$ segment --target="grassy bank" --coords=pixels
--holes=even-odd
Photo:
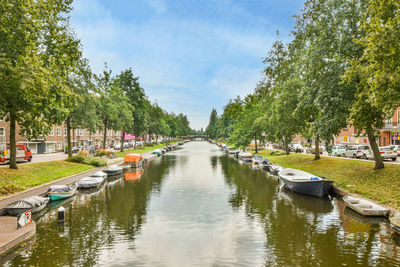
[[[17,170],[13,170],[8,168],[0,168],[0,197],[17,192],[23,191],[33,187],[53,181],[65,177],[88,170],[93,169],[93,166],[65,161],[61,160],[62,161],[54,161],[37,163],[27,164],[19,164]]]
[[[294,168],[309,172],[318,176],[324,176],[328,179],[333,180],[335,186],[377,201],[400,210],[400,165],[386,164],[384,169],[375,171],[374,169],[374,162],[370,162],[327,157],[323,157],[319,160],[314,160],[312,155],[297,154],[283,155],[270,155],[271,150],[264,150],[257,154],[267,158],[272,162],[287,168]]]
[[[123,151],[125,152],[117,152],[116,154],[120,157],[124,157],[128,154],[133,153],[143,154],[143,153],[147,152],[167,146],[166,145],[165,143],[161,143],[153,146],[139,147],[135,149],[127,149]],[[180,140],[176,141],[170,142],[167,144],[171,145],[180,142]]]

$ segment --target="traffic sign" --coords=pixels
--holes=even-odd
[[[30,210],[26,212],[19,215],[18,214],[17,221],[17,229],[18,229],[32,222],[32,211]]]

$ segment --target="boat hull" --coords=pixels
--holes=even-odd
[[[36,213],[42,210],[47,206],[48,202],[48,200],[41,205],[32,209],[30,208],[6,208],[7,213],[12,216],[16,216],[27,211],[31,210],[33,215],[35,213]]]
[[[123,169],[119,169],[121,170],[111,170],[113,171],[107,170],[103,170],[103,172],[104,172],[108,175],[110,176],[115,175],[121,174],[123,171]]]
[[[280,177],[280,179],[283,183],[286,188],[294,192],[318,197],[322,197],[327,196],[332,187],[333,181],[328,180],[308,181],[291,181],[282,177]]]

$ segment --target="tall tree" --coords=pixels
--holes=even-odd
[[[61,121],[67,111],[65,101],[73,92],[65,83],[66,76],[74,67],[81,54],[78,47],[79,43],[70,32],[68,13],[71,9],[72,0],[51,0],[45,1],[23,0],[5,0],[0,2],[0,116],[10,123],[10,168],[16,169],[16,125],[20,125],[21,133],[27,132],[29,137],[35,137],[46,134],[49,129],[49,124]]]
[[[210,136],[210,138],[216,138],[217,136],[217,123],[218,117],[217,112],[215,108],[213,108],[210,115],[209,123],[205,131],[208,136]]]

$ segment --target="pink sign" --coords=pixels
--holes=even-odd
[[[125,132],[125,140],[134,140],[135,138],[135,136],[131,134],[126,134]]]

